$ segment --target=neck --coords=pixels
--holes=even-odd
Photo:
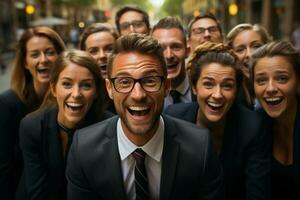
[[[171,87],[172,89],[176,89],[184,80],[186,75],[184,67],[185,69],[185,66],[183,65],[180,73],[177,77],[171,80]]]
[[[34,89],[39,99],[41,100],[43,99],[45,95],[48,90],[49,86],[49,83],[45,83],[41,84],[41,83],[34,82]]]

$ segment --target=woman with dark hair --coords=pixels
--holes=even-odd
[[[266,134],[262,117],[256,113],[236,103],[235,101],[237,90],[241,80],[241,74],[236,56],[230,52],[229,48],[221,44],[207,42],[198,46],[193,53],[188,65],[189,73],[193,91],[197,98],[197,102],[185,104],[175,104],[168,107],[165,112],[170,115],[196,124],[200,127],[209,129],[212,135],[214,145],[223,167],[225,188],[225,199],[231,200],[256,199],[268,199],[269,163],[269,154],[266,141],[267,141]]]
[[[101,71],[101,73],[104,79],[107,78],[107,64],[108,58],[113,52],[115,45],[116,40],[118,36],[114,29],[109,24],[103,23],[95,23],[86,28],[82,34],[80,38],[80,49],[86,51],[96,60],[99,67]]]
[[[254,52],[252,56],[253,62],[251,70],[251,75],[256,96],[262,108],[262,110],[269,120],[268,126],[271,130],[273,155],[272,158],[272,200],[287,199],[300,199],[300,123],[300,97],[299,93],[300,79],[300,52],[293,47],[291,43],[283,41],[272,42],[263,46]]]
[[[238,95],[237,100],[242,104],[253,110],[255,105],[255,96],[251,82],[249,78],[249,68],[251,59],[251,54],[257,49],[268,42],[272,41],[272,38],[264,27],[258,24],[239,24],[231,29],[226,38],[228,46],[231,47],[234,53],[237,57],[241,63],[243,75],[242,87],[238,89]]]
[[[51,200],[66,199],[66,182],[64,173],[67,159],[68,152],[75,130],[103,120],[112,115],[104,111],[104,81],[101,76],[100,71],[95,61],[90,55],[83,51],[74,50],[72,51],[65,51],[58,59],[51,71],[50,88],[42,106],[36,111],[28,115],[21,121],[20,128],[20,144],[24,159],[24,171],[25,189],[26,193],[30,199]]]
[[[28,113],[33,111],[39,107],[43,99],[45,94],[48,89],[50,77],[50,71],[59,54],[65,50],[65,46],[59,35],[51,29],[46,27],[37,27],[25,30],[20,39],[17,48],[15,61],[11,81],[11,88],[0,95],[0,193],[1,199],[13,199],[14,194],[19,180],[22,168],[22,163],[21,154],[19,151],[18,142],[19,124],[21,119]]]

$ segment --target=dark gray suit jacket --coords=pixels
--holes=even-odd
[[[212,145],[211,139],[207,130],[198,128],[193,124],[167,116],[163,116],[165,124],[165,136],[162,160],[162,164],[160,192],[160,199],[164,200],[171,199],[223,199],[223,182],[222,170],[219,161]],[[117,134],[116,130],[118,117],[115,117],[78,131],[74,137],[69,156],[66,173],[68,181],[68,200],[83,200],[87,199],[92,200],[104,199],[108,200],[115,199],[126,199],[125,190],[123,184],[120,156],[118,151]]]

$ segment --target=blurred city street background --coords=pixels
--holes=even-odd
[[[76,30],[79,34],[83,31],[85,27],[94,22],[107,22],[114,25],[114,16],[116,11],[125,4],[136,5],[147,11],[150,17],[151,25],[155,24],[160,18],[170,15],[179,17],[186,28],[189,21],[193,17],[208,11],[216,15],[220,21],[225,34],[233,27],[240,23],[249,23],[253,24],[257,23],[263,25],[270,32],[274,39],[278,39],[291,40],[292,31],[296,28],[296,24],[300,22],[299,1],[293,0],[142,0],[45,0],[1,0],[0,3],[1,10],[0,15],[0,62],[1,66],[0,77],[0,93],[8,88],[12,65],[17,41],[23,30],[29,27],[43,25],[49,26],[57,31],[68,45],[72,46],[69,35],[72,31]],[[6,69],[2,68],[6,65]]]

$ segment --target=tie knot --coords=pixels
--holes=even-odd
[[[172,90],[170,91],[170,95],[171,95],[173,99],[173,103],[179,103],[180,101],[180,99],[181,93],[176,90]]]
[[[144,161],[146,153],[141,149],[139,148],[135,150],[132,154],[136,161]]]

